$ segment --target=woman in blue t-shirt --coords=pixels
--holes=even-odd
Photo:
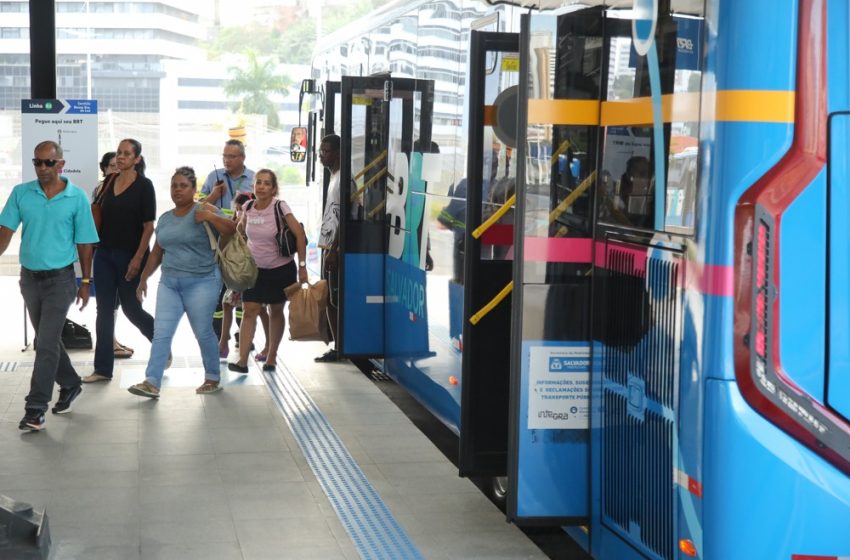
[[[168,361],[173,336],[185,311],[200,347],[205,371],[205,382],[195,390],[201,395],[221,391],[218,349],[218,340],[212,327],[211,316],[217,304],[221,283],[220,274],[205,226],[207,222],[218,235],[228,237],[236,231],[236,225],[212,205],[195,203],[196,181],[194,170],[190,167],[179,167],[171,179],[171,195],[175,208],[161,215],[157,223],[154,247],[139,281],[137,296],[141,301],[146,294],[148,277],[162,264],[162,269],[157,297],[151,355],[146,369],[144,381],[129,388],[132,394],[158,399],[164,370]]]

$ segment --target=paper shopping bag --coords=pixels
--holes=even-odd
[[[303,286],[299,283],[295,283],[289,286],[284,290],[289,304],[289,323],[290,339],[297,341],[321,341],[328,342],[327,335],[328,330],[324,324],[327,320],[326,313],[328,298],[328,286],[326,280],[321,280],[313,284],[307,284]]]

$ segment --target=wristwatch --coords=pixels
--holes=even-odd
[[[306,261],[300,261],[299,263],[299,267],[303,268],[306,267]]]

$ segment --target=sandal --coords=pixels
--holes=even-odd
[[[196,389],[196,394],[210,394],[218,392],[223,389],[219,382],[212,381],[207,379],[203,384]]]
[[[247,365],[243,366],[237,363],[230,362],[228,365],[228,370],[234,372],[242,374],[249,374],[249,369]]]
[[[81,381],[84,383],[108,382],[112,380],[112,376],[107,376],[94,372],[87,376],[82,378]]]
[[[254,357],[255,361],[260,362],[265,362],[267,357],[267,355],[263,353],[256,353]]]
[[[129,392],[135,395],[154,399],[158,399],[160,395],[160,390],[147,381],[142,382],[128,388]]]
[[[125,347],[121,346],[117,347],[113,350],[115,360],[116,359],[127,359],[132,357],[134,352],[132,349]]]

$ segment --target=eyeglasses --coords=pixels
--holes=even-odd
[[[32,162],[35,167],[40,167],[43,165],[50,168],[54,167],[58,162],[63,160],[53,159],[44,159],[32,158]]]

